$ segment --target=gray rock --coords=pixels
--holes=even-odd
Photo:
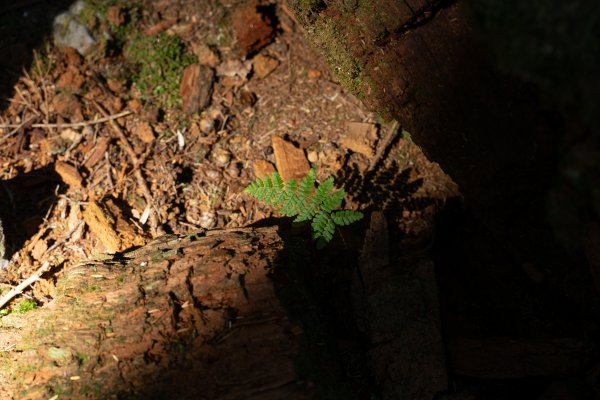
[[[84,6],[84,1],[78,1],[71,6],[69,10],[56,16],[53,23],[53,36],[55,44],[60,47],[71,47],[75,49],[82,55],[89,54],[97,43],[83,24],[77,20]]]

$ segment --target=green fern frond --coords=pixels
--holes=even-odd
[[[312,201],[310,201],[305,207],[298,215],[294,221],[295,222],[301,222],[311,220],[314,216],[318,210],[318,204],[317,204]]]
[[[321,236],[327,243],[331,240],[335,231],[335,224],[329,213],[325,212],[318,212],[313,219],[311,226],[313,230],[313,238],[317,239]]]
[[[304,198],[308,198],[312,193],[316,179],[316,175],[315,174],[314,169],[310,169],[308,174],[302,179],[298,188],[298,194]]]
[[[271,178],[273,182],[275,188],[282,190],[284,188],[284,184],[283,180],[279,174],[275,171],[272,172],[272,176]]]
[[[333,177],[329,177],[323,182],[322,182],[316,190],[315,196],[315,200],[318,204],[322,204],[324,200],[328,197],[334,186],[333,183]]]
[[[346,192],[342,189],[332,193],[321,202],[321,208],[325,210],[330,212],[339,207],[340,207]]]
[[[290,180],[284,183],[279,173],[275,172],[262,178],[258,178],[244,189],[244,192],[275,208],[284,216],[295,217],[294,222],[300,222],[312,220],[311,225],[313,239],[317,241],[317,247],[321,248],[323,244],[329,242],[333,237],[336,225],[341,226],[348,225],[361,219],[364,215],[357,211],[347,210],[333,211],[341,206],[345,193],[344,189],[335,190],[333,178],[329,177],[315,188],[316,175],[313,168],[308,173],[299,183],[295,180]]]
[[[336,211],[331,214],[331,216],[336,225],[345,226],[358,221],[364,216],[361,212],[352,210],[342,210],[340,211]]]

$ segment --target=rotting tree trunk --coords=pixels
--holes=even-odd
[[[550,229],[540,228],[529,241],[515,239],[523,236],[521,222],[533,218],[545,219],[544,197],[555,169],[556,122],[542,111],[534,90],[517,79],[499,73],[490,61],[473,25],[466,1],[420,0],[401,1],[381,0],[330,0],[289,0],[308,36],[323,55],[340,82],[373,110],[399,121],[432,161],[438,162],[459,186],[470,209],[499,240],[506,241],[519,257],[534,257],[531,242],[550,237]],[[554,254],[548,254],[547,259],[552,261]],[[506,221],[515,221],[513,226]]]
[[[268,228],[224,230],[180,237],[170,237],[125,254],[120,261],[93,262],[68,268],[58,282],[58,296],[49,306],[21,315],[11,315],[1,320],[0,337],[4,347],[11,350],[2,354],[0,397],[4,399],[16,398],[45,399],[57,394],[62,398],[228,399],[247,398],[276,399],[306,399],[314,397],[311,389],[299,383],[293,365],[300,329],[286,318],[286,314],[276,297],[268,274],[284,246],[275,227]]]
[[[381,398],[385,400],[400,399],[425,400],[433,399],[439,393],[447,389],[447,376],[439,313],[436,281],[433,262],[422,250],[399,256],[397,251],[390,251],[387,221],[381,212],[373,212],[354,281],[354,301],[357,323],[366,336],[368,358],[376,382],[381,389]]]

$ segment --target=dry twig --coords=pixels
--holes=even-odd
[[[372,160],[366,172],[372,171],[382,160],[388,151],[390,146],[393,142],[400,129],[400,125],[398,121],[394,121],[392,125],[388,130],[385,137],[383,139],[379,144],[375,156]]]
[[[45,261],[39,269],[27,279],[17,286],[13,288],[5,295],[0,299],[0,309],[18,295],[26,288],[34,283],[39,280],[42,274],[49,270],[50,264],[48,261]]]
[[[149,223],[154,237],[162,233],[158,223],[157,214],[154,209],[154,200],[145,179],[142,174],[140,168],[140,162],[133,148],[119,125],[113,119],[109,120],[111,125],[132,163],[135,177],[138,185],[146,201],[147,207],[150,207]],[[93,103],[99,112],[106,117],[108,117],[108,113],[95,101]]]
[[[133,111],[127,110],[125,111],[111,115],[104,113],[104,117],[96,120],[86,121],[81,122],[77,123],[37,123],[30,126],[33,128],[79,128],[102,123],[109,122],[122,117],[132,114]],[[0,128],[20,128],[24,123],[19,124],[0,124]]]

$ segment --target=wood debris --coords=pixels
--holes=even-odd
[[[284,181],[294,179],[299,181],[306,175],[310,169],[310,166],[306,158],[303,150],[277,136],[272,136],[272,145],[278,171]]]
[[[345,147],[353,151],[364,155],[370,158],[375,155],[375,149],[378,138],[378,129],[375,124],[358,122],[348,122],[346,125],[346,135],[341,139],[340,144]]]
[[[55,171],[59,174],[61,178],[66,184],[75,189],[83,188],[83,179],[77,168],[65,162],[57,161],[55,165]]]
[[[267,175],[271,175],[271,173],[275,171],[275,169],[273,165],[269,162],[265,160],[255,160],[253,163],[253,168],[255,177],[263,179],[262,178]]]

